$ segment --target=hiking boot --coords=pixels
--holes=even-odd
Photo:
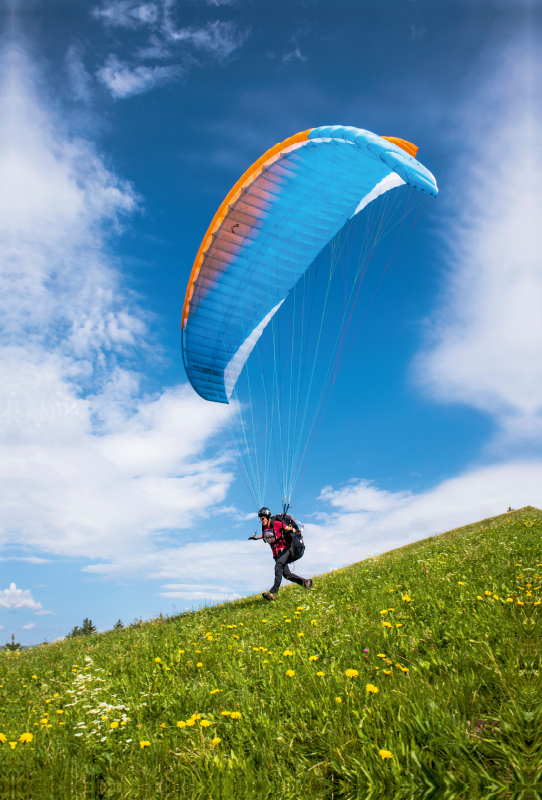
[[[264,592],[262,595],[263,598],[269,601],[273,601],[276,600],[276,594],[275,594],[271,592]]]
[[[312,579],[306,579],[303,584],[305,589],[310,590],[312,587],[313,583]]]

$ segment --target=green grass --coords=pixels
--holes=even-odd
[[[537,732],[541,721],[539,661],[540,627],[538,597],[542,512],[529,507],[407,546],[315,579],[312,593],[293,585],[281,591],[278,602],[268,605],[258,596],[188,614],[134,625],[122,632],[111,632],[39,647],[17,654],[1,653],[1,729],[7,740],[0,745],[2,796],[41,798],[138,798],[177,797],[235,798],[498,797],[539,798],[541,755]],[[32,742],[20,741],[25,732],[33,735]]]

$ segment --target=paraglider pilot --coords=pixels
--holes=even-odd
[[[283,519],[282,514],[272,517],[269,509],[264,507],[259,510],[258,515],[262,523],[262,535],[249,538],[254,539],[262,539],[271,546],[273,557],[275,561],[275,581],[270,591],[262,594],[263,598],[269,601],[276,599],[283,577],[308,589],[312,589],[312,580],[299,577],[289,570],[288,564],[295,560],[291,534],[294,528],[289,519]]]

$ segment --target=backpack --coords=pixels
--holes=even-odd
[[[291,551],[293,561],[299,560],[303,555],[305,551],[305,545],[303,540],[302,531],[304,527],[288,514],[278,514],[274,518],[282,521],[284,525],[289,525],[293,527],[293,531],[283,531],[283,535]]]

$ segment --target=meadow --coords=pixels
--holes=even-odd
[[[137,622],[125,629],[40,646],[30,650],[0,653],[0,748],[2,797],[31,798],[211,798],[425,798],[496,797],[525,799],[542,797],[540,729],[542,711],[539,668],[542,511],[529,507],[442,534],[315,578],[312,592],[293,585],[281,590],[278,602],[265,604],[260,595],[178,616]]]

